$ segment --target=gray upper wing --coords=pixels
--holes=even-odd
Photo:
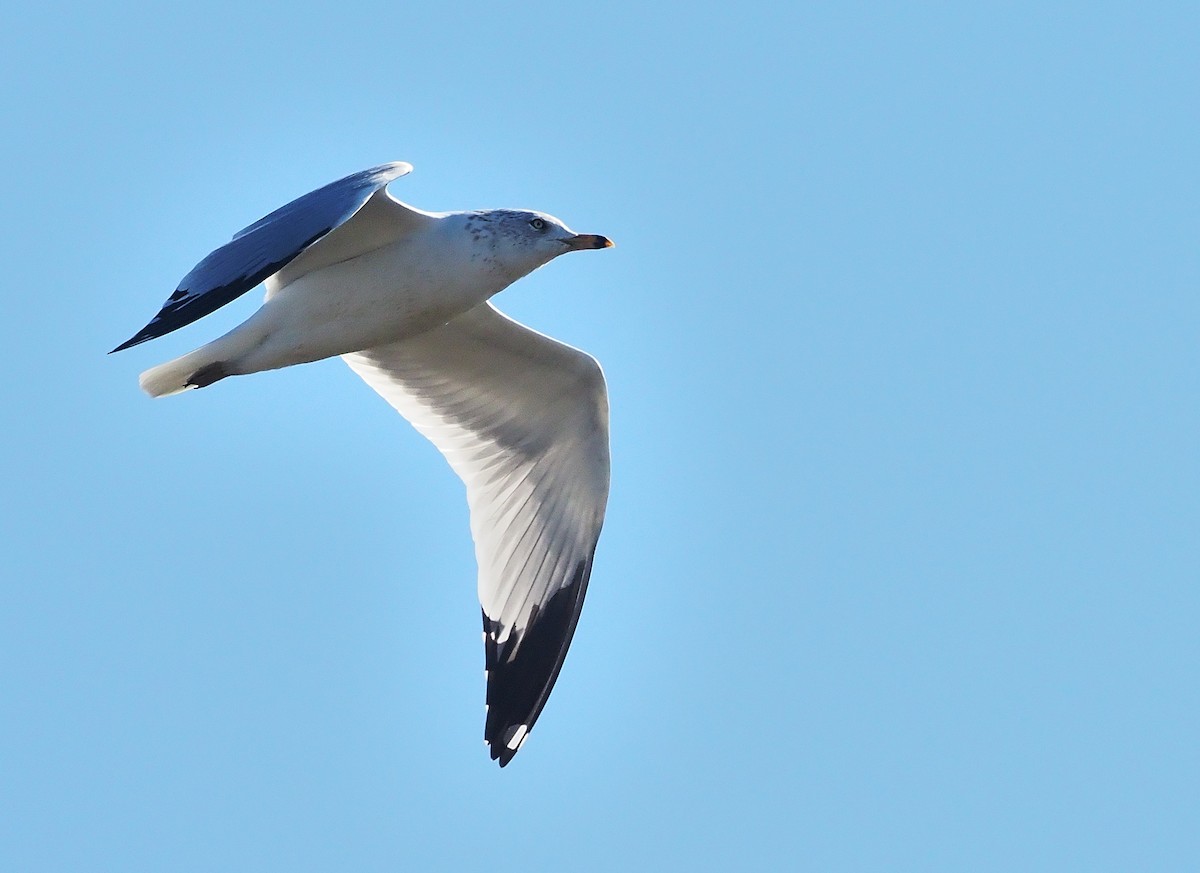
[[[232,241],[209,254],[186,275],[155,317],[139,332],[112,351],[119,351],[161,336],[187,325],[225,305],[277,272],[316,242],[355,215],[374,194],[393,180],[412,171],[411,164],[394,162],[355,173],[307,194],[283,206],[236,234]]]

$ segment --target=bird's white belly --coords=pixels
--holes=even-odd
[[[268,285],[267,302],[242,328],[259,334],[256,344],[234,363],[237,372],[249,373],[323,359],[415,336],[444,323],[484,301],[508,284],[484,261],[467,258],[454,270],[447,270],[444,258],[431,258],[427,247],[403,241],[301,276],[280,289]]]

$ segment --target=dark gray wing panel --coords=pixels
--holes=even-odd
[[[395,162],[358,172],[309,193],[276,210],[238,233],[231,242],[213,251],[186,275],[155,317],[139,332],[112,351],[120,351],[179,329],[222,307],[280,270],[306,249],[353,216],[377,190],[411,171],[409,163]]]

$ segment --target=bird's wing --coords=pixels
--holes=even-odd
[[[605,510],[609,483],[608,406],[604,376],[593,357],[514,322],[486,303],[419,337],[344,356],[351,368],[434,443],[466,485],[479,571],[478,590],[483,612],[485,657],[488,677],[485,738],[502,767],[513,757],[541,712],[560,670],[580,613]]]
[[[393,180],[410,172],[412,168],[408,163],[394,162],[358,172],[309,193],[283,206],[236,234],[232,241],[210,253],[186,275],[155,317],[141,331],[112,351],[120,351],[183,327],[214,311],[252,288],[287,265],[308,248],[355,215],[373,195]]]

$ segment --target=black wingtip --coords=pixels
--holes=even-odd
[[[515,756],[517,750],[513,750],[501,745],[489,743],[489,751],[491,759],[498,762],[500,768],[506,767]]]
[[[512,630],[503,642],[499,642],[501,627],[483,612],[485,659],[487,671],[487,710],[484,733],[491,757],[503,767],[520,751],[539,716],[558,677],[578,621],[591,567],[591,560],[580,560],[568,582],[539,607],[534,607],[526,625],[521,631]]]
[[[485,737],[491,759],[497,761],[500,767],[505,768],[523,746],[529,735],[529,729],[524,725],[520,725],[513,728],[508,728],[502,731],[498,735]]]
[[[154,335],[149,333],[147,328],[144,328],[128,340],[108,352],[110,354],[125,350],[154,338]]]

